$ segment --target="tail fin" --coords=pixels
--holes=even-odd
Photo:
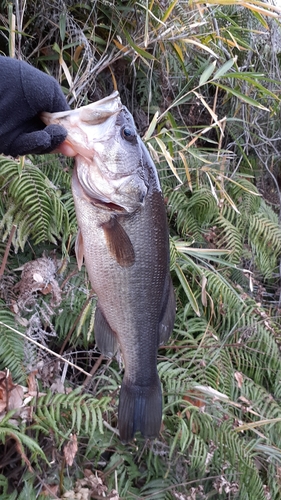
[[[127,443],[133,439],[135,432],[140,431],[145,438],[155,438],[159,433],[161,425],[162,415],[162,394],[160,381],[158,375],[151,385],[143,387],[133,384],[124,378],[121,388],[120,393],[118,415],[118,423],[120,438],[123,443]]]

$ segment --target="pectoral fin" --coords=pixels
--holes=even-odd
[[[118,346],[118,342],[116,334],[114,333],[103,314],[99,306],[97,304],[97,308],[95,313],[94,330],[95,337],[96,343],[99,349],[103,355],[111,357],[116,353]]]
[[[120,266],[124,267],[128,267],[134,264],[135,260],[135,254],[133,246],[129,237],[124,229],[118,221],[115,216],[110,218],[107,222],[102,224],[102,228],[104,232],[108,249],[112,257],[117,261]]]
[[[79,227],[78,230],[75,243],[75,250],[78,267],[78,268],[80,272],[83,262],[84,253],[83,240],[82,233]]]

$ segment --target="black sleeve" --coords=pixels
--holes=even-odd
[[[56,125],[45,126],[39,117],[40,112],[44,111],[55,112],[70,109],[58,83],[55,79],[24,62],[7,57],[0,56],[0,152],[14,156],[32,153],[48,153],[57,147],[65,138],[67,134],[63,127]]]

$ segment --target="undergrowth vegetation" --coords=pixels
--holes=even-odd
[[[280,40],[279,9],[270,3],[254,2],[196,1],[97,1],[78,4],[65,0],[1,3],[0,53],[20,58],[57,77],[71,106],[78,107],[101,98],[118,88],[123,103],[129,108],[158,169],[167,208],[170,230],[171,271],[177,298],[177,316],[172,338],[159,349],[158,366],[164,397],[163,424],[159,438],[150,442],[138,437],[126,447],[119,440],[117,426],[118,393],[122,377],[121,358],[103,359],[95,345],[93,329],[96,301],[84,267],[78,272],[74,250],[77,227],[70,186],[72,162],[58,155],[34,156],[17,159],[0,157],[0,439],[0,499],[72,498],[151,499],[200,499],[279,500],[281,487],[281,452],[280,267],[281,245],[280,210]]]

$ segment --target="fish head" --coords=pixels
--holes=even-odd
[[[145,163],[143,157],[142,142],[137,133],[133,118],[126,107],[122,105],[118,92],[115,92],[109,96],[99,101],[75,110],[56,113],[41,113],[41,119],[47,125],[56,123],[64,127],[68,131],[66,140],[77,153],[76,158],[76,171],[78,180],[86,195],[90,199],[92,204],[118,212],[133,212],[143,204],[148,190],[148,181],[145,174]]]

